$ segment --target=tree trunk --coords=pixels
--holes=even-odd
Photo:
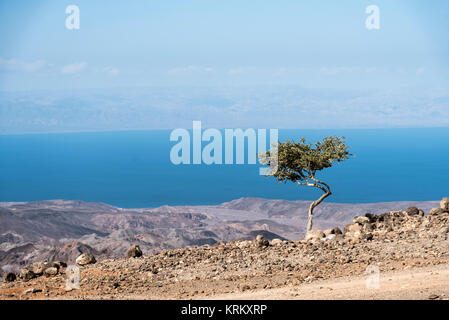
[[[306,233],[309,233],[312,229],[313,221],[312,223],[313,216],[313,212],[314,208],[320,204],[324,199],[330,195],[331,195],[331,192],[329,188],[320,198],[313,202],[311,204],[309,208],[308,215],[308,220],[306,229]]]

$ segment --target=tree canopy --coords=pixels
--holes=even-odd
[[[307,227],[307,232],[311,231],[312,225],[312,221],[313,209],[331,194],[329,185],[324,182],[317,179],[316,172],[330,167],[336,162],[341,162],[353,155],[348,151],[349,147],[345,145],[345,137],[332,136],[326,137],[314,144],[306,142],[305,138],[298,139],[300,141],[288,140],[285,142],[281,142],[273,149],[259,155],[260,162],[269,166],[272,168],[267,176],[271,176],[280,182],[285,182],[290,181],[302,185],[321,189],[324,193],[320,198],[312,203],[309,210],[309,219]]]

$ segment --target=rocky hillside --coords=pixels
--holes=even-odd
[[[222,294],[299,285],[317,280],[364,274],[368,266],[377,266],[382,272],[449,263],[449,197],[441,201],[440,206],[427,213],[415,207],[378,214],[368,214],[356,217],[341,229],[336,227],[321,231],[316,230],[302,240],[294,241],[275,239],[268,241],[263,235],[251,240],[235,241],[177,249],[163,250],[155,254],[142,253],[138,247],[133,246],[125,257],[118,259],[106,259],[99,262],[90,254],[84,254],[76,260],[80,270],[80,289],[66,290],[66,263],[57,261],[30,265],[22,269],[19,276],[12,273],[4,275],[5,282],[0,285],[0,298],[9,299],[51,298],[147,299],[200,298]]]
[[[23,266],[32,262],[60,260],[73,264],[77,256],[84,252],[89,252],[95,255],[98,259],[123,257],[130,245],[137,244],[147,253],[155,253],[161,250],[239,240],[252,239],[260,233],[270,240],[276,238],[294,240],[300,240],[303,235],[309,201],[292,201],[243,198],[215,206],[191,206],[171,207],[167,206],[149,209],[123,209],[101,203],[77,201],[59,200],[18,203],[0,203],[0,268],[4,271],[17,271]],[[360,204],[345,204],[323,203],[316,210],[315,227],[325,229],[346,224],[355,216],[367,213],[379,213],[411,206],[417,206],[428,212],[438,202],[396,202],[394,203]]]

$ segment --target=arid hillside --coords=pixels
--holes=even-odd
[[[276,239],[269,241],[260,235],[251,240],[220,242],[177,249],[164,249],[154,254],[149,254],[134,246],[128,252],[127,257],[98,261],[89,254],[81,255],[77,260],[80,276],[80,288],[68,290],[66,286],[66,264],[58,261],[34,264],[24,267],[18,276],[11,274],[4,275],[6,282],[0,283],[0,298],[5,299],[171,299],[252,298],[394,298],[397,292],[397,298],[438,299],[449,299],[449,281],[445,267],[449,264],[449,198],[441,200],[440,206],[426,213],[415,206],[378,215],[370,214],[356,217],[341,229],[337,227],[321,231],[317,230],[304,239],[295,241]],[[368,270],[379,272],[381,287],[362,286]],[[328,293],[335,290],[336,294]]]
[[[218,242],[226,242],[253,239],[257,234],[262,234],[269,240],[276,238],[292,240],[301,240],[304,234],[309,201],[292,201],[251,198],[244,198],[214,206],[188,206],[172,207],[166,206],[149,209],[123,209],[100,203],[79,201],[57,200],[22,203],[0,203],[0,270],[18,272],[22,266],[35,262],[60,260],[69,263],[74,263],[77,256],[85,251],[95,255],[98,260],[123,257],[131,245],[138,244],[146,254],[155,253],[165,249],[175,249],[190,246],[212,245]],[[337,226],[342,227],[354,217],[368,213],[381,213],[413,206],[419,207],[427,212],[433,207],[437,206],[439,202],[393,202],[395,203],[350,204],[323,203],[316,210],[315,227],[323,230]]]

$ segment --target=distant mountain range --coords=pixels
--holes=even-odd
[[[95,131],[140,130],[190,128],[194,119],[203,120],[205,126],[216,128],[295,128],[306,129],[341,128],[442,127],[449,126],[449,120],[447,116],[449,101],[449,90],[442,88],[418,88],[378,90],[344,90],[314,89],[295,86],[270,86],[173,87],[161,88],[153,87],[55,91],[0,92],[0,134]]]
[[[258,234],[262,234],[270,240],[274,238],[297,240],[304,235],[309,201],[270,200],[255,198],[242,198],[214,206],[166,206],[150,209],[124,209],[101,203],[72,200],[53,200],[21,203],[7,202],[0,203],[0,267],[4,270],[15,270],[22,266],[36,261],[59,260],[72,263],[81,252],[90,252],[100,259],[108,257],[123,257],[131,244],[139,244],[145,254],[156,252],[162,249],[169,249],[246,239],[252,239]],[[427,213],[432,208],[440,206],[438,201],[426,202],[393,202],[362,204],[323,203],[316,209],[314,225],[317,230],[346,225],[353,217],[367,213],[382,213],[394,210],[404,210],[410,206],[415,206]]]

